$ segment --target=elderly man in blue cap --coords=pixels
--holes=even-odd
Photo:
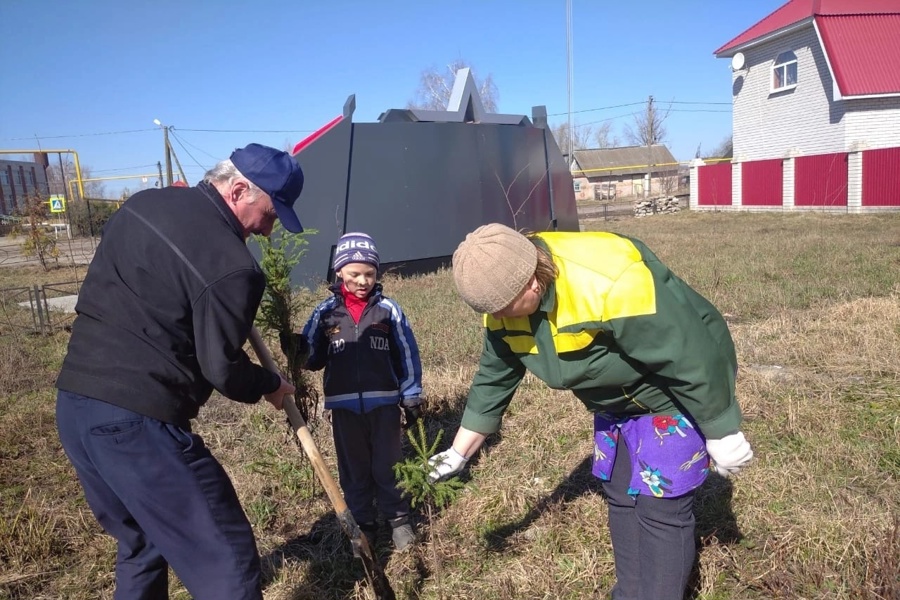
[[[291,154],[252,143],[216,165],[196,187],[169,187],[139,192],[126,201],[108,222],[79,294],[67,355],[57,381],[57,425],[62,445],[78,475],[88,503],[103,529],[118,541],[115,599],[167,599],[169,565],[195,599],[261,600],[260,561],[254,535],[227,474],[190,425],[214,389],[231,400],[250,404],[264,398],[277,409],[294,387],[279,375],[253,363],[243,350],[266,285],[265,276],[244,242],[249,234],[270,235],[276,219],[291,233],[303,230],[293,206],[303,187],[303,172]]]

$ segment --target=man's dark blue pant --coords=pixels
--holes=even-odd
[[[195,600],[261,600],[260,561],[253,533],[226,472],[205,446],[200,437],[183,428],[152,419],[101,401],[60,390],[57,397],[57,424],[61,442],[78,475],[88,503],[103,529],[118,541],[115,600],[154,600],[167,598],[167,571],[169,564]]]

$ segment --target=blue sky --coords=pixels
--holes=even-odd
[[[530,115],[533,105],[546,105],[552,125],[567,120],[566,0],[380,0],[308,0],[240,2],[229,0],[44,0],[1,0],[0,11],[0,149],[72,148],[97,177],[152,173],[163,156],[163,136],[154,119],[174,128],[173,148],[193,185],[212,164],[250,141],[285,148],[340,113],[348,94],[356,94],[355,122],[373,122],[384,109],[405,107],[416,91],[422,71],[461,58],[471,62],[477,76],[491,74],[499,90],[499,112]],[[728,60],[713,57],[714,50],[784,3],[780,0],[746,2],[701,0],[621,2],[573,0],[574,122],[578,125],[612,120],[612,132],[624,141],[623,128],[641,106],[595,109],[645,101],[650,94],[663,106],[674,100],[666,124],[668,145],[678,160],[692,159],[699,143],[709,151],[731,133],[731,80]],[[107,195],[142,186],[139,180],[107,182]]]

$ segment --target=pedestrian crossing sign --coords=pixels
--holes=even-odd
[[[51,213],[60,213],[65,211],[65,198],[62,196],[51,196],[49,200],[50,210]]]

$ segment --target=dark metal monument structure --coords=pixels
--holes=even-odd
[[[395,108],[381,114],[377,123],[352,123],[356,96],[349,96],[341,115],[295,146],[293,153],[305,172],[304,192],[296,206],[304,228],[318,231],[308,237],[308,252],[292,274],[292,284],[310,287],[333,277],[330,267],[335,241],[344,232],[363,231],[372,236],[377,244],[383,268],[406,274],[426,272],[449,264],[452,253],[468,232],[488,222],[500,222],[521,230],[539,231],[554,230],[575,231],[579,229],[571,174],[547,124],[546,108],[534,106],[531,120],[525,115],[486,114],[469,69],[459,70],[446,112]]]

